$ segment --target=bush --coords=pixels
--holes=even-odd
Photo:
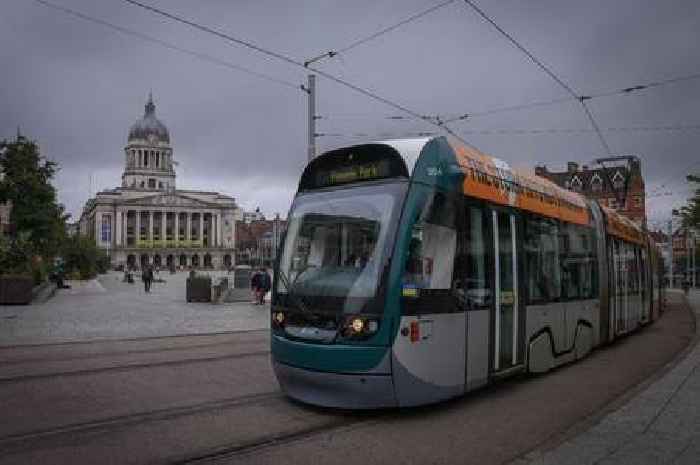
[[[98,254],[96,260],[96,269],[97,273],[104,274],[109,270],[110,266],[110,259],[108,255],[102,250],[98,248]]]
[[[63,248],[63,256],[66,274],[72,277],[77,276],[81,279],[90,279],[95,277],[98,271],[102,269],[106,271],[109,261],[104,252],[97,248],[94,242],[88,238],[76,236],[67,239]]]
[[[32,265],[32,274],[34,285],[38,285],[45,281],[47,277],[46,267],[41,263],[37,265]]]
[[[12,238],[4,236],[0,236],[0,274],[7,275],[28,276],[32,275],[32,248],[26,234],[21,234],[16,237]]]

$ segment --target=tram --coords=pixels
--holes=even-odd
[[[271,312],[271,359],[280,387],[290,398],[316,405],[355,409],[417,406],[458,396],[519,372],[541,373],[584,357],[594,349],[657,319],[663,308],[662,263],[659,251],[642,228],[611,210],[538,176],[514,169],[504,162],[442,136],[364,144],[329,151],[312,160],[303,172],[289,215],[287,229],[275,268]]]

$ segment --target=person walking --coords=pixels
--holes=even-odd
[[[261,306],[265,304],[265,295],[270,291],[271,287],[272,281],[270,276],[265,268],[261,268],[258,275],[260,276],[259,283],[259,289],[258,302]]]
[[[142,272],[142,279],[144,283],[144,288],[146,293],[150,293],[151,285],[153,281],[154,277],[153,269],[150,264],[146,265]]]
[[[254,304],[259,304],[259,295],[261,276],[259,272],[255,271],[252,276],[251,279],[251,290],[254,296]]]

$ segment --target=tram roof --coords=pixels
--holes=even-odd
[[[485,154],[477,149],[463,144],[451,137],[444,137],[455,153],[457,165],[465,176],[464,185],[465,194],[503,205],[507,205],[551,217],[578,224],[590,224],[590,216],[586,199],[581,195],[562,188],[551,181],[536,175],[532,172],[513,168],[505,161]],[[437,137],[402,139],[377,142],[394,148],[402,157],[410,174],[412,173],[424,147]]]
[[[451,137],[441,136],[382,140],[369,142],[373,144],[382,144],[393,148],[401,157],[409,174],[413,175],[417,163],[425,147],[431,142],[440,138],[445,139],[454,152],[457,165],[464,175],[464,194],[499,204],[506,205],[573,223],[586,225],[590,224],[590,212],[587,199],[582,195],[562,188],[548,179],[538,176],[532,171],[513,168],[505,161],[488,155]],[[627,218],[606,207],[601,207],[605,214],[608,234],[639,244],[644,244],[644,231],[640,226]]]
[[[612,235],[621,239],[641,245],[644,244],[644,240],[645,236],[644,231],[638,224],[628,218],[605,206],[601,206],[606,218],[606,226],[608,234]]]

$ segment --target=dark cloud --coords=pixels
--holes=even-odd
[[[29,0],[8,0],[0,17],[0,60],[4,64],[0,100],[0,137],[12,137],[19,124],[27,135],[38,140],[45,154],[61,163],[58,185],[61,199],[76,216],[91,190],[118,185],[128,127],[141,115],[148,91],[153,90],[159,117],[169,125],[178,165],[178,182],[181,187],[220,190],[238,198],[245,207],[261,206],[266,213],[286,212],[306,157],[306,101],[302,92],[217,65],[67,15]],[[567,96],[556,84],[462,2],[457,2],[318,66],[421,113],[455,115]],[[590,94],[700,72],[696,48],[700,26],[700,3],[691,0],[668,2],[633,0],[575,2],[493,0],[479,5],[581,94]],[[322,2],[149,0],[153,4],[301,60],[342,47],[436,3],[416,0],[391,1]],[[305,72],[158,17],[122,2],[93,2],[89,0],[51,0],[56,3],[169,42],[296,83],[305,82]],[[696,160],[700,131],[604,132],[614,153],[642,156],[649,191],[664,183],[675,195],[650,198],[648,209],[654,218],[666,217],[670,206],[681,202],[687,190],[683,182],[684,169]],[[697,112],[700,81],[688,81],[630,95],[590,101],[590,108],[602,128],[699,124]],[[481,149],[523,167],[539,162],[562,168],[567,160],[589,161],[604,154],[595,133],[551,134],[465,134],[465,138]],[[435,129],[422,123],[384,119],[396,111],[331,82],[318,79],[318,91],[319,132],[350,134],[397,134]],[[481,117],[452,125],[457,132],[487,129],[591,129],[579,105],[572,102]],[[356,138],[320,137],[320,149],[355,142]]]

